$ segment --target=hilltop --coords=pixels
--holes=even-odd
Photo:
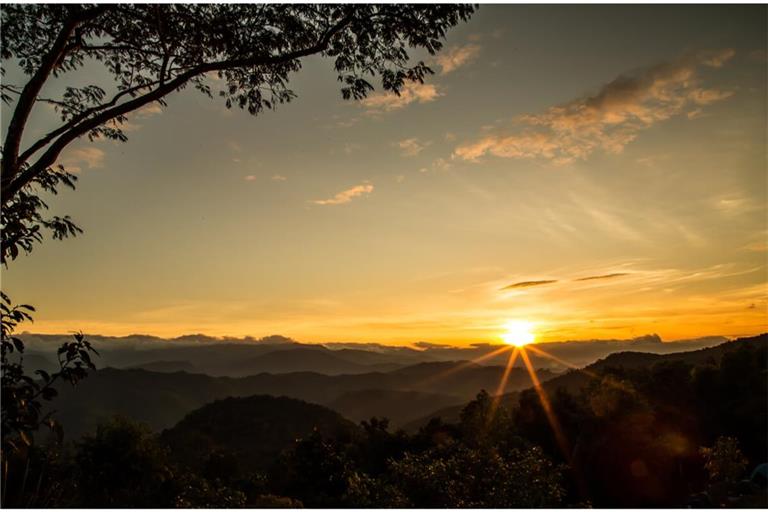
[[[543,382],[543,389],[550,394],[554,394],[559,389],[563,389],[572,393],[578,392],[597,376],[601,375],[606,369],[617,368],[629,369],[646,367],[659,363],[683,362],[693,365],[701,364],[709,362],[716,363],[722,359],[723,355],[737,349],[742,345],[759,346],[768,346],[768,334],[762,334],[758,336],[733,340],[712,347],[689,351],[666,354],[656,354],[630,351],[626,352],[614,353],[580,369],[571,370]],[[442,408],[403,427],[408,430],[415,430],[427,424],[430,419],[439,417],[446,421],[456,421],[465,404]],[[513,405],[519,397],[518,392],[503,395],[501,402],[507,405]]]

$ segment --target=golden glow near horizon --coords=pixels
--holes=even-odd
[[[517,320],[510,320],[504,324],[505,331],[501,336],[504,342],[517,347],[521,347],[535,342],[534,325],[532,322]]]
[[[619,9],[575,5],[555,16],[548,6],[489,5],[447,35],[446,51],[474,47],[460,63],[420,54],[437,71],[421,86],[408,87],[400,97],[381,95],[380,87],[366,103],[342,101],[330,59],[307,59],[291,81],[299,99],[254,117],[187,89],[169,97],[169,107],[132,116],[128,143],[78,141],[62,155],[62,162],[79,170],[78,188],[50,198],[50,215],[71,215],[85,233],[63,242],[49,239],[2,270],[2,288],[15,302],[35,305],[35,322],[22,324],[21,331],[64,334],[72,331],[119,336],[137,333],[171,337],[194,333],[235,337],[280,334],[306,343],[361,342],[406,345],[422,342],[461,345],[533,340],[537,343],[584,339],[625,339],[656,332],[666,341],[712,335],[747,336],[768,331],[766,123],[765,23],[756,6],[707,6],[691,16],[691,7],[631,6]],[[53,109],[37,108],[30,119],[29,133],[50,131],[60,121]],[[79,83],[101,80],[103,73],[87,66],[71,76]],[[23,83],[29,78],[10,65],[3,78],[9,83]],[[501,327],[509,319],[541,322],[534,326]],[[11,120],[9,105],[1,105],[0,129]],[[649,44],[648,27],[660,32]]]

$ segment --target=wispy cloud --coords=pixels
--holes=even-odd
[[[735,193],[725,194],[713,198],[714,208],[726,216],[733,216],[760,210],[765,207],[744,193],[734,192]]]
[[[754,242],[748,244],[743,247],[744,250],[752,252],[768,252],[768,242],[762,241]]]
[[[611,279],[619,277],[629,275],[626,273],[610,273],[608,274],[596,275],[579,278],[575,279],[575,281],[585,281],[598,280]]]
[[[95,147],[86,147],[67,150],[58,163],[64,167],[68,172],[78,173],[82,172],[84,166],[89,169],[102,168],[104,163],[105,152]]]
[[[276,174],[271,177],[271,180],[276,181],[286,181],[287,179],[288,178],[282,175]]]
[[[499,290],[501,291],[515,289],[526,288],[545,285],[552,284],[557,282],[557,280],[536,280],[532,281],[524,281],[515,283],[504,287]]]
[[[416,156],[427,147],[432,143],[429,141],[421,141],[417,138],[409,138],[397,142],[397,145],[400,149],[402,155],[407,156]]]
[[[400,109],[412,103],[427,103],[433,101],[442,95],[435,85],[415,82],[407,82],[401,90],[399,95],[389,92],[383,92],[374,94],[369,96],[360,102],[369,114],[377,114],[394,110]]]
[[[258,180],[258,177],[255,175],[246,175],[245,177],[244,175],[244,180],[249,181],[254,181]]]
[[[128,119],[118,123],[113,120],[110,124],[124,132],[132,132],[137,131],[143,126],[139,123],[133,121],[144,119],[162,114],[163,110],[162,106],[156,102],[152,102],[140,108],[126,116]]]
[[[450,160],[443,158],[437,158],[430,164],[428,166],[419,168],[418,170],[420,173],[439,172],[443,172],[452,169],[453,165]]]
[[[625,146],[637,138],[640,132],[674,116],[686,114],[695,118],[703,107],[732,96],[732,91],[703,88],[698,72],[703,68],[720,68],[734,55],[733,49],[703,53],[682,58],[675,62],[656,65],[634,76],[620,76],[600,89],[596,94],[579,98],[563,105],[552,107],[540,114],[523,115],[517,119],[518,129],[510,134],[489,134],[475,141],[458,146],[454,151],[454,157],[471,161],[486,155],[508,158],[539,158],[562,164],[585,159],[597,150],[615,154],[622,152]]]
[[[468,45],[452,47],[445,50],[437,56],[436,61],[441,67],[441,74],[446,74],[451,72],[464,65],[477,57],[480,51],[480,46],[476,44],[468,44]]]
[[[356,197],[370,194],[374,189],[373,185],[369,184],[361,184],[340,192],[333,197],[328,199],[317,200],[311,202],[318,205],[338,205],[348,203]]]
[[[140,118],[144,118],[153,116],[161,114],[163,111],[162,106],[156,102],[152,102],[138,109],[134,113],[134,115]]]
[[[726,62],[735,56],[735,50],[729,48],[716,52],[712,52],[706,53],[701,56],[704,64],[710,67],[715,68],[719,68],[723,66]]]

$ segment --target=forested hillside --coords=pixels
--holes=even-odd
[[[435,417],[411,433],[392,428],[388,420],[375,416],[356,425],[328,408],[288,398],[264,396],[218,399],[191,412],[160,435],[127,418],[110,420],[57,453],[38,443],[32,448],[30,474],[44,482],[54,477],[77,492],[57,495],[57,503],[69,506],[172,506],[439,507],[479,507],[490,508],[584,506],[606,507],[767,506],[766,481],[750,473],[768,458],[765,433],[768,426],[768,336],[761,335],[693,353],[659,356],[631,353],[618,354],[544,383],[542,395],[532,388],[496,399],[482,390],[449,421]],[[183,385],[204,395],[210,376],[109,370],[129,384],[133,377],[184,377]],[[349,391],[336,401],[341,409],[353,395],[373,405],[381,394],[416,402],[432,399],[408,391]],[[18,473],[11,473],[10,490],[20,486]],[[397,373],[424,376],[424,367]]]
[[[95,372],[74,388],[65,383],[58,386],[60,394],[55,403],[55,416],[63,425],[67,439],[75,439],[85,433],[91,433],[97,425],[115,415],[122,415],[145,423],[156,431],[172,426],[192,410],[217,399],[264,394],[290,397],[328,406],[342,399],[341,411],[359,419],[360,412],[374,413],[368,391],[382,390],[421,393],[441,396],[434,402],[426,399],[418,406],[403,404],[399,393],[378,394],[376,404],[383,411],[398,411],[391,416],[395,425],[410,421],[446,404],[458,404],[468,401],[481,389],[496,389],[503,372],[503,367],[468,365],[464,363],[430,363],[385,373],[380,372],[352,375],[328,375],[306,372],[275,374],[264,373],[242,378],[217,377],[183,372],[153,372],[140,369],[122,370],[107,368]],[[518,368],[511,372],[505,389],[510,391],[527,387],[530,381],[526,372]],[[544,381],[554,374],[546,370],[539,372]]]

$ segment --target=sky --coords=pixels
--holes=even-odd
[[[2,286],[16,301],[33,303],[38,311],[29,331],[47,333],[151,334],[168,337],[191,333],[225,336],[281,334],[306,342],[452,343],[498,342],[508,320],[532,321],[539,341],[631,337],[656,332],[667,341],[709,335],[741,336],[768,331],[766,177],[766,6],[524,6],[482,5],[470,22],[449,31],[444,50],[435,57],[421,54],[437,72],[422,85],[409,87],[400,98],[377,91],[363,102],[343,101],[329,61],[310,57],[290,83],[298,99],[256,117],[190,90],[169,96],[167,108],[147,108],[129,118],[128,143],[78,141],[59,160],[80,176],[77,190],[63,192],[50,201],[52,214],[70,214],[85,231],[73,240],[46,241],[2,271]],[[43,133],[55,118],[43,107],[33,114],[30,135]],[[86,82],[101,75],[88,69],[73,79]]]

